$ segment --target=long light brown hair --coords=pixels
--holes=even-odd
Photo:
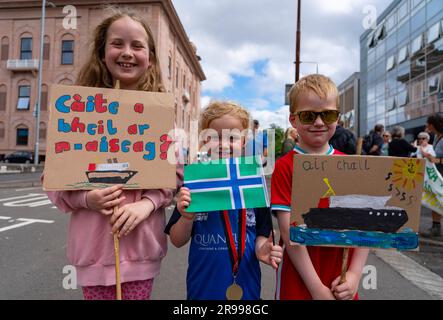
[[[115,84],[112,75],[108,70],[103,60],[105,56],[105,48],[107,36],[107,32],[112,23],[126,16],[141,24],[147,33],[148,37],[149,59],[150,65],[146,73],[139,80],[137,89],[143,91],[164,92],[165,90],[162,82],[161,71],[153,35],[149,27],[137,12],[128,8],[112,7],[108,7],[112,14],[106,18],[95,28],[93,42],[91,45],[91,52],[89,60],[84,65],[79,73],[76,84],[82,86],[98,87],[113,88]]]

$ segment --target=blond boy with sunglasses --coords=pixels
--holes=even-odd
[[[298,145],[290,152],[277,161],[271,183],[271,205],[273,212],[277,215],[281,236],[280,242],[284,247],[283,261],[279,266],[277,277],[276,298],[283,300],[306,300],[310,299],[333,300],[358,299],[357,291],[363,268],[366,262],[368,249],[360,249],[350,250],[350,257],[345,283],[339,285],[343,252],[343,248],[290,246],[289,234],[291,205],[291,194],[293,170],[293,159],[295,154],[342,155],[344,154],[333,149],[328,142],[334,133],[341,113],[336,109],[339,104],[337,86],[327,77],[318,74],[307,76],[299,80],[292,88],[289,93],[290,103],[290,121],[293,127],[297,129],[299,136]]]

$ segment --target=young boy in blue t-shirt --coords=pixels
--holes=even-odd
[[[272,234],[272,222],[269,208],[234,210],[214,212],[190,213],[185,211],[191,201],[190,190],[182,187],[178,197],[177,206],[166,227],[165,232],[170,235],[171,242],[177,247],[182,247],[191,239],[189,252],[187,276],[187,299],[194,300],[223,300],[235,297],[247,300],[255,300],[260,299],[261,285],[261,274],[259,260],[277,269],[282,256],[282,247],[273,245]],[[201,130],[210,129],[216,131],[219,137],[217,145],[209,150],[217,153],[214,158],[229,158],[244,148],[245,142],[244,134],[237,139],[233,138],[228,142],[222,143],[223,130],[237,130],[242,133],[249,128],[249,113],[237,104],[226,102],[212,102],[203,112],[201,116]]]

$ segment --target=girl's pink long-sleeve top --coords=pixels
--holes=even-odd
[[[115,285],[115,264],[113,235],[111,233],[112,227],[110,223],[110,217],[92,210],[87,207],[86,197],[87,191],[47,191],[49,199],[64,213],[71,213],[68,233],[67,248],[67,254],[69,262],[76,267],[77,275],[77,282],[79,286],[106,286]],[[165,224],[165,207],[171,203],[173,196],[173,190],[161,189],[157,190],[124,190],[121,196],[126,198],[120,206],[138,201],[144,198],[150,199],[153,203],[155,208],[148,218],[140,223],[129,235],[120,238],[120,264],[121,282],[139,281],[153,278],[159,274],[161,262],[167,251],[167,239],[164,232]],[[183,173],[183,167],[177,169],[177,186],[181,184]]]

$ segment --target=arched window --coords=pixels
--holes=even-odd
[[[28,145],[29,135],[29,130],[27,126],[23,125],[19,125],[16,129],[16,145],[19,146],[26,146]]]
[[[0,112],[5,111],[6,109],[6,105],[7,99],[6,101],[7,95],[7,89],[6,85],[0,85]]]
[[[47,111],[48,101],[48,89],[47,85],[43,84],[42,86],[41,97],[41,102],[40,111]]]
[[[44,122],[40,122],[39,129],[39,141],[46,141],[46,137],[47,129],[46,124]]]
[[[32,40],[32,36],[27,34],[26,34],[22,36],[20,40],[20,59],[23,60],[27,60],[32,59],[32,45],[33,47]]]
[[[67,34],[62,37],[61,50],[61,64],[64,65],[73,65],[74,63],[74,38],[71,34]]]
[[[5,135],[5,126],[3,122],[0,122],[0,141],[4,139]]]
[[[9,54],[9,38],[7,37],[3,37],[1,40],[1,61],[3,61],[8,60]]]
[[[18,85],[18,95],[17,106],[17,110],[29,110],[30,104],[31,91],[31,87],[28,81],[20,81]]]
[[[50,56],[50,40],[49,36],[44,35],[46,36],[44,36],[43,55],[43,60],[49,60]]]
[[[73,85],[73,81],[67,78],[65,78],[61,80],[60,79],[59,84],[68,85]]]

